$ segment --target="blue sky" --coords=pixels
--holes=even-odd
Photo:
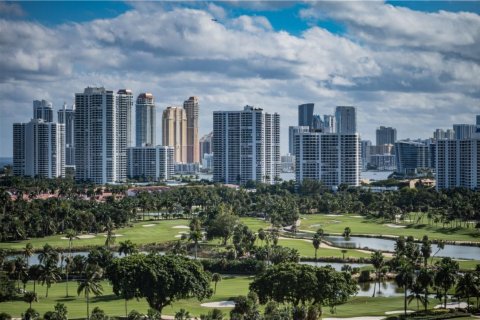
[[[358,109],[358,127],[362,138],[373,140],[375,128],[381,125],[397,127],[399,138],[429,138],[435,128],[449,128],[454,123],[474,123],[474,115],[480,112],[480,95],[478,84],[480,73],[480,1],[402,1],[386,2],[372,1],[301,2],[243,1],[215,2],[125,2],[105,1],[0,2],[0,106],[2,113],[0,120],[0,156],[10,156],[12,151],[11,123],[29,121],[33,99],[48,99],[57,110],[63,103],[72,104],[74,93],[83,91],[86,86],[103,86],[109,89],[131,88],[137,94],[147,91],[153,93],[156,98],[158,125],[162,109],[170,105],[179,105],[190,96],[199,95],[201,108],[200,133],[206,135],[212,128],[211,111],[240,109],[246,104],[262,107],[268,112],[277,112],[281,115],[282,152],[286,152],[288,125],[296,125],[297,105],[314,101],[317,114],[332,114],[336,105],[355,105]],[[157,141],[161,141],[161,128],[157,127]]]

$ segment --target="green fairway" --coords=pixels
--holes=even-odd
[[[182,308],[197,316],[207,313],[211,308],[199,306],[202,303],[228,300],[239,295],[246,295],[248,291],[248,286],[254,277],[236,276],[224,276],[222,281],[218,283],[216,293],[209,299],[202,302],[192,299],[175,302],[173,306],[166,307],[162,313],[166,315],[173,315]],[[68,309],[68,315],[69,319],[86,318],[86,301],[83,295],[79,296],[76,294],[77,282],[70,282],[69,288],[71,297],[65,298],[65,283],[53,284],[49,291],[49,297],[45,299],[45,286],[36,285],[39,296],[39,302],[33,303],[32,307],[39,312],[41,316],[47,311],[52,310],[57,302],[64,303]],[[323,307],[324,317],[348,317],[353,316],[384,315],[386,311],[403,310],[403,297],[388,298],[352,297],[346,304],[336,307],[336,313],[331,313],[328,307]],[[91,298],[90,310],[97,306],[102,309],[110,316],[125,316],[125,301],[117,297],[112,293],[110,284],[103,280],[104,295]],[[28,308],[28,304],[22,301],[21,295],[16,301],[0,303],[0,311],[8,313],[15,317],[19,317]],[[145,300],[130,300],[127,305],[128,311],[133,309],[146,314],[149,307]],[[33,290],[31,281],[27,286],[27,290]],[[222,308],[227,315],[231,308]],[[414,303],[408,309],[415,309]]]
[[[428,235],[430,239],[435,240],[461,241],[480,242],[480,233],[473,228],[442,228],[440,223],[438,227],[423,224],[417,225],[413,223],[399,224],[406,227],[392,227],[390,223],[377,220],[369,219],[353,215],[340,215],[334,216],[322,214],[313,214],[311,215],[302,215],[299,229],[314,232],[319,228],[323,229],[325,233],[336,234],[340,234],[344,231],[345,227],[350,227],[352,231],[352,235],[389,235],[398,236],[402,235],[407,236],[411,235],[417,239],[421,239],[424,235]]]
[[[114,231],[117,236],[116,244],[121,241],[130,240],[138,245],[157,242],[158,243],[175,240],[175,236],[179,236],[183,232],[188,231],[188,228],[174,228],[180,226],[188,226],[189,221],[184,219],[179,219],[175,220],[145,221],[135,223],[132,227],[120,228]],[[16,249],[19,250],[24,248],[26,243],[31,242],[35,249],[40,249],[46,242],[53,246],[53,247],[67,249],[69,240],[62,239],[62,235],[55,235],[43,238],[37,238],[15,242],[4,242],[0,243],[0,248]],[[72,244],[73,248],[92,246],[104,245],[105,241],[105,234],[96,234],[93,238],[87,239],[74,239]]]

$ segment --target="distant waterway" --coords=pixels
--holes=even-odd
[[[373,250],[390,251],[394,251],[395,244],[394,240],[366,237],[358,237],[352,236],[347,240],[341,236],[327,236],[324,238],[335,246],[343,248],[358,249],[368,248]],[[450,257],[455,259],[474,260],[480,260],[480,247],[459,245],[450,245],[446,244],[443,250],[439,251],[435,256],[442,257]],[[438,251],[438,246],[434,244],[432,246],[432,254]]]

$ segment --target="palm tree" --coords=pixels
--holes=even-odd
[[[116,239],[116,236],[114,232],[114,226],[113,222],[109,221],[108,221],[105,228],[106,232],[106,236],[105,245],[109,250],[110,248],[110,246],[114,244]]]
[[[408,304],[409,304],[415,299],[417,302],[417,310],[419,310],[419,302],[424,306],[428,305],[427,304],[423,295],[423,291],[424,292],[422,287],[419,283],[415,281],[411,287],[410,289],[410,293],[408,296]]]
[[[127,240],[119,243],[119,248],[118,250],[119,254],[124,254],[125,256],[139,252],[138,251],[138,249],[137,249],[135,244],[130,240]]]
[[[428,237],[427,235],[424,235],[422,240],[422,244],[420,250],[422,254],[423,260],[424,258],[424,266],[427,267],[428,262],[428,258],[431,256],[432,250],[431,242]]]
[[[342,252],[342,256],[343,258],[341,259],[345,260],[345,254],[349,251],[346,249],[342,249],[341,252]]]
[[[215,283],[214,288],[214,293],[216,294],[217,283],[221,281],[222,280],[222,276],[220,274],[216,273],[215,272],[212,276],[212,281]]]
[[[35,264],[30,267],[28,272],[28,276],[30,280],[33,280],[33,292],[36,292],[36,282],[40,279],[40,275],[42,271],[42,266],[38,264]]]
[[[266,239],[267,235],[264,229],[262,228],[261,227],[258,231],[258,238],[262,241],[262,245],[263,245],[263,241]]]
[[[418,274],[417,279],[417,283],[423,288],[424,294],[424,303],[425,311],[427,311],[428,303],[429,303],[428,298],[428,288],[434,284],[434,280],[433,282],[434,276],[433,271],[425,267],[421,268]]]
[[[29,259],[33,254],[33,245],[31,243],[27,243],[23,251],[23,254],[25,258],[25,262],[28,269],[29,263]]]
[[[459,265],[457,261],[452,260],[449,256],[439,261],[435,264],[436,270],[434,278],[434,282],[437,287],[443,289],[444,303],[444,308],[446,308],[447,300],[447,293],[450,288],[455,285],[455,284],[459,269]]]
[[[96,296],[101,295],[103,291],[103,288],[100,283],[100,280],[103,273],[102,269],[96,265],[87,265],[84,271],[84,278],[79,281],[79,285],[77,290],[77,294],[80,295],[83,291],[86,297],[87,307],[87,319],[91,318],[90,317],[89,309],[90,297],[91,292]]]
[[[31,310],[32,306],[33,301],[34,302],[38,302],[38,298],[36,293],[34,292],[25,292],[23,298],[25,302],[29,303],[29,307]]]
[[[437,253],[438,255],[439,251],[444,249],[445,243],[443,240],[439,240],[437,243],[437,251],[432,255],[431,259],[431,263],[433,263],[433,260]]]
[[[321,242],[320,236],[317,234],[316,234],[313,236],[312,243],[315,250],[315,261],[317,261],[317,252],[320,246]]]
[[[201,231],[197,230],[193,230],[195,231],[190,231],[188,238],[189,241],[193,241],[194,242],[195,254],[195,259],[197,259],[198,248],[198,244],[201,239],[202,239],[202,235]]]
[[[42,266],[41,271],[39,277],[39,282],[40,280],[42,285],[47,284],[46,295],[45,297],[48,297],[48,292],[51,285],[61,279],[59,271],[56,265],[52,263],[47,263],[46,265]]]
[[[67,229],[65,232],[65,236],[69,241],[69,252],[71,256],[73,240],[76,239],[78,239],[77,232],[75,230],[71,229]]]
[[[399,266],[397,270],[397,274],[395,278],[395,281],[400,288],[401,286],[404,290],[404,314],[406,317],[407,313],[407,297],[408,289],[412,287],[413,282],[414,278],[414,270],[412,266],[406,259],[402,258],[400,262]]]
[[[38,257],[40,264],[46,265],[47,264],[55,264],[55,266],[58,262],[58,251],[54,250],[52,246],[47,243],[48,244],[45,244],[40,252]]]
[[[345,239],[349,239],[350,237],[351,231],[350,227],[346,227],[344,230],[343,234],[342,234]]]
[[[470,307],[470,297],[475,295],[477,291],[477,289],[475,285],[476,280],[472,272],[467,272],[462,276],[460,276],[457,285],[455,289],[456,294],[462,297],[468,298],[467,299],[467,308],[469,311]]]
[[[376,289],[376,287],[377,281],[380,289],[380,272],[382,268],[384,265],[384,257],[381,251],[376,251],[372,253],[371,258],[372,264],[375,270],[376,276],[376,280],[374,285],[374,289],[372,297],[375,297]]]

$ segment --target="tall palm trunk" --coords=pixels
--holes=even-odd
[[[87,290],[86,294],[87,308],[87,320],[91,319],[90,318],[89,307],[89,294]]]
[[[404,315],[407,316],[407,287],[405,284],[404,297]]]
[[[127,300],[125,297],[125,316],[128,317],[127,304]]]

